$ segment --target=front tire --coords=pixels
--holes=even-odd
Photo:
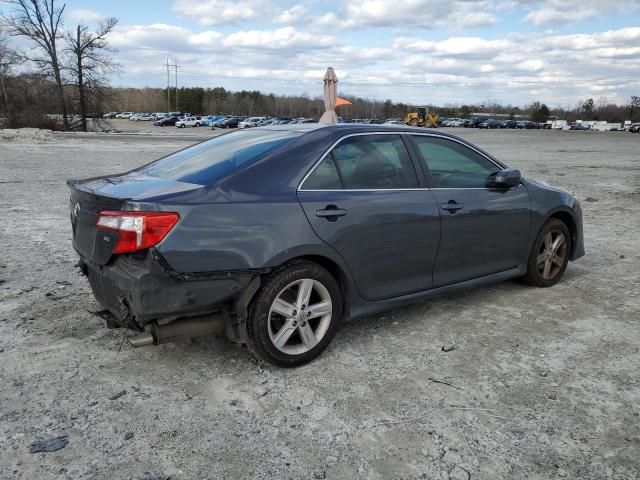
[[[312,262],[296,261],[275,271],[265,278],[263,285],[254,298],[249,308],[247,323],[248,347],[253,354],[260,359],[279,367],[295,367],[309,362],[321,354],[331,341],[337,329],[342,316],[342,298],[338,284],[335,279],[326,269]]]
[[[569,230],[564,222],[558,219],[550,219],[542,228],[537,236],[530,253],[527,265],[527,274],[523,277],[525,282],[533,286],[546,288],[555,285],[560,280],[566,269],[571,251],[571,238]]]

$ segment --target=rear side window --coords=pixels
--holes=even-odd
[[[303,189],[362,189],[367,190],[416,188],[419,184],[409,155],[400,135],[360,135],[347,138],[334,147],[310,175],[302,186]]]
[[[293,140],[302,134],[298,132],[267,130],[248,130],[225,134],[177,152],[140,168],[138,172],[155,177],[183,182],[205,185],[210,184],[242,165],[255,160],[272,150]]]
[[[482,155],[460,143],[446,139],[417,135],[412,137],[416,143],[423,159],[430,173],[433,188],[481,188],[487,186],[491,176],[500,170],[499,167]]]
[[[316,168],[304,183],[303,188],[307,190],[332,190],[341,189],[342,187],[341,181],[335,164],[332,158],[326,157]]]

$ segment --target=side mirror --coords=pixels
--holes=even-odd
[[[495,177],[492,183],[494,187],[505,188],[512,188],[517,186],[521,183],[522,177],[521,172],[517,169],[507,168],[496,173]]]

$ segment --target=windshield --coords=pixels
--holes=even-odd
[[[225,134],[177,152],[140,168],[138,172],[155,177],[203,185],[210,184],[241,165],[256,159],[277,147],[291,141],[300,136],[301,132],[265,130],[249,130]]]

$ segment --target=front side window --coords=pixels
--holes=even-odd
[[[457,142],[442,138],[415,135],[412,136],[431,175],[432,188],[480,188],[487,187],[490,183],[491,179],[500,169],[499,167],[482,155],[467,147]]]
[[[323,160],[309,176],[302,187],[304,189],[334,189],[338,188],[370,190],[381,189],[402,189],[418,187],[418,181],[409,155],[400,135],[360,135],[347,138],[339,143]]]

